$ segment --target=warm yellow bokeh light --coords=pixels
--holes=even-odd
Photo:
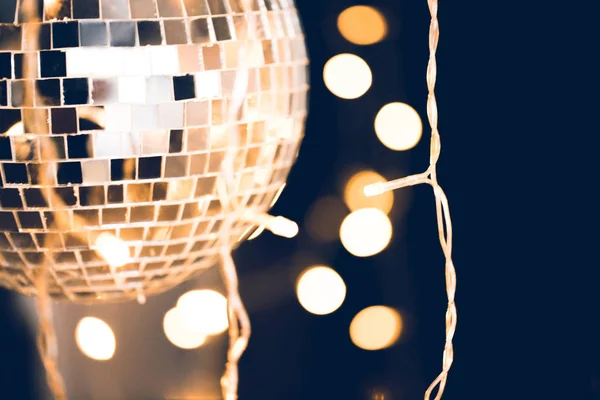
[[[392,191],[386,192],[380,195],[376,196],[367,197],[364,192],[364,189],[367,185],[379,182],[386,182],[387,180],[379,174],[373,171],[365,170],[367,171],[362,171],[352,176],[346,185],[344,192],[344,199],[348,208],[352,211],[365,208],[376,208],[386,213],[391,211],[394,201],[394,196]]]
[[[194,290],[186,293],[179,298],[177,305],[182,323],[189,330],[193,332],[205,335],[215,335],[224,332],[228,326],[228,318],[227,301],[225,297],[221,294],[212,290]]]
[[[206,341],[206,336],[189,330],[187,326],[182,321],[179,309],[176,307],[168,311],[165,315],[163,322],[163,329],[168,340],[177,347],[184,349],[194,349],[199,347]]]
[[[324,242],[330,242],[338,239],[340,225],[345,217],[346,212],[344,204],[339,198],[331,196],[319,198],[312,206],[306,216],[306,228],[310,235],[315,239]]]
[[[352,341],[356,346],[366,350],[378,350],[386,348],[394,344],[400,336],[403,326],[402,319],[399,313],[394,309],[384,306],[372,306],[361,311],[355,316],[350,325],[350,336]]]
[[[92,359],[102,361],[108,360],[112,358],[115,352],[116,346],[116,340],[113,332],[109,325],[100,319],[93,317],[85,317],[78,322],[76,329],[76,343],[83,354]]]
[[[303,273],[300,278],[297,285],[297,295],[300,303],[308,312],[318,315],[324,315],[332,313],[342,305],[346,295],[346,286],[343,280],[339,274],[331,268],[324,266],[316,266],[310,268]]]
[[[331,58],[324,66],[323,76],[325,84],[330,91],[335,95],[344,99],[355,99],[361,97],[371,87],[372,81],[372,73],[368,64],[361,58],[352,54],[340,54]]]
[[[382,107],[378,113],[375,120],[375,131],[379,139],[384,145],[390,149],[399,151],[411,149],[419,142],[422,134],[422,122],[418,113],[410,106],[404,103],[394,102],[396,103],[390,103]]]
[[[391,240],[393,230],[391,222],[387,215],[382,211],[376,208],[367,208],[354,211],[346,217],[342,223],[340,230],[340,238],[342,243],[346,250],[355,256],[360,257],[368,257],[379,253],[385,249]]]
[[[95,242],[96,248],[96,252],[113,268],[118,268],[123,266],[130,261],[130,252],[129,248],[125,242],[111,234],[104,232],[98,236]]]
[[[350,42],[359,45],[370,45],[380,41],[387,35],[387,24],[384,16],[379,11],[372,7],[368,6],[353,6],[343,11],[338,18],[338,28],[343,37]]]

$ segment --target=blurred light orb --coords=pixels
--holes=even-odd
[[[318,315],[324,315],[332,313],[338,309],[344,301],[346,294],[346,286],[343,280],[339,274],[331,268],[324,266],[316,266],[308,269],[303,273],[298,281],[297,288],[297,294],[299,302],[308,312]]]
[[[374,44],[384,39],[387,34],[388,29],[385,17],[376,9],[372,7],[359,5],[350,7],[346,9],[339,15],[337,23],[339,31],[345,39],[354,44],[361,45],[369,45]]]
[[[308,233],[315,239],[322,242],[331,242],[338,239],[339,232],[339,228],[345,216],[346,212],[344,204],[338,197],[328,196],[319,199],[312,205],[305,218],[305,222]]]
[[[403,325],[401,315],[395,310],[389,307],[383,306],[373,306],[364,309],[357,314],[353,319],[350,325],[350,336],[352,341],[356,346],[365,350],[380,350],[391,346],[397,341],[402,331]]]
[[[182,323],[188,330],[195,333],[205,335],[216,335],[225,331],[229,327],[228,316],[228,307],[226,298],[221,294],[214,290],[193,290],[186,293],[179,298],[177,305]]]
[[[364,193],[364,187],[370,184],[381,182],[388,182],[385,178],[376,172],[370,170],[366,170],[357,173],[350,178],[345,186],[344,195],[344,201],[350,210],[354,211],[365,208],[377,208],[387,214],[391,211],[394,203],[394,195],[392,191],[386,192],[377,196],[367,197]]]
[[[110,326],[102,320],[94,317],[85,317],[79,321],[76,327],[76,342],[81,352],[89,358],[100,361],[105,361],[112,358],[116,349],[116,340],[113,332]]]
[[[168,340],[177,347],[184,349],[194,349],[200,347],[206,341],[206,336],[195,332],[191,331],[186,324],[183,323],[180,313],[180,308],[174,307],[166,313],[163,322],[163,329]]]
[[[367,208],[354,211],[346,217],[342,223],[340,230],[340,238],[343,245],[350,254],[359,257],[367,257],[375,255],[379,253],[385,249],[391,240],[393,230],[391,222],[388,216],[382,210],[375,208]]]
[[[368,63],[358,56],[351,54],[339,54],[328,60],[324,67],[323,76],[326,87],[335,95],[343,99],[357,99],[366,93],[372,85],[372,73]]]
[[[408,104],[398,102],[394,102],[383,106],[378,113],[375,119],[375,131],[377,136],[382,143],[391,150],[402,151],[411,149],[418,143],[422,135],[422,122],[418,113]]]
[[[129,248],[125,242],[106,232],[100,234],[96,240],[96,251],[111,267],[115,268],[122,267],[130,261],[130,252]]]

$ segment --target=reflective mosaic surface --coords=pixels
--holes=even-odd
[[[244,14],[239,0],[46,0],[41,24],[22,23],[24,19],[16,0],[0,0],[0,285],[33,295],[34,272],[45,264],[51,267],[50,290],[53,297],[85,302],[127,299],[163,291],[216,263],[216,242],[224,214],[214,188],[228,142],[228,117],[235,79],[241,67],[249,71],[248,91],[235,118],[241,144],[235,163],[239,201],[247,207],[266,212],[281,189],[296,158],[303,133],[307,91],[307,59],[301,26],[292,0],[252,0],[256,31],[249,32],[249,15]],[[36,37],[39,43],[35,67],[25,73],[26,55]],[[244,237],[251,225],[239,220],[232,234],[232,244]],[[240,47],[244,38],[251,40],[249,58],[240,59]],[[118,261],[125,251],[127,263]]]

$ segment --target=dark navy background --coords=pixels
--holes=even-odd
[[[491,399],[600,399],[600,266],[598,260],[598,105],[597,6],[590,2],[561,3],[441,1],[438,99],[442,145],[439,179],[447,191],[454,223],[456,264],[458,276],[458,331],[455,342],[455,360],[444,400]],[[374,392],[385,393],[385,400],[418,400],[441,366],[446,301],[442,257],[437,240],[433,197],[429,188],[414,188],[407,217],[396,221],[396,230],[404,232],[381,255],[365,260],[349,256],[339,244],[323,245],[311,241],[305,233],[290,241],[264,235],[236,252],[243,294],[247,299],[278,286],[277,292],[287,294],[250,309],[254,327],[252,343],[241,363],[240,399],[333,400],[376,399]],[[388,39],[374,46],[358,47],[346,42],[336,30],[336,15],[355,1],[297,0],[304,22],[311,61],[312,88],[307,133],[299,159],[275,212],[301,222],[312,203],[322,195],[337,193],[344,169],[359,164],[393,174],[421,172],[428,161],[428,139],[406,154],[389,151],[378,142],[371,127],[378,108],[389,101],[404,101],[414,106],[425,122],[426,93],[425,76],[429,17],[426,0],[366,1],[384,11],[392,28]],[[15,308],[13,295],[0,290],[0,399],[36,399],[35,346],[22,315]],[[308,259],[333,265],[345,278],[349,293],[343,308],[325,319],[304,313],[293,297],[294,282],[283,272],[299,268]],[[372,304],[389,304],[406,314],[406,334],[398,345],[381,352],[362,352],[348,340],[348,325],[357,311]],[[354,101],[339,100],[327,91],[322,80],[323,65],[331,56],[343,52],[356,53],[369,62],[374,74],[373,88],[363,97]]]

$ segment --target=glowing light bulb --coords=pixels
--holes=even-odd
[[[292,238],[296,236],[299,231],[298,225],[293,221],[281,216],[276,216],[267,227],[275,234],[284,237],[288,238]]]
[[[390,103],[382,107],[378,113],[375,120],[375,131],[379,139],[384,145],[390,149],[399,151],[411,149],[419,142],[422,134],[422,122],[418,113],[410,106],[403,103],[396,102]]]
[[[356,346],[366,350],[378,350],[386,348],[394,344],[398,339],[402,331],[403,325],[400,314],[395,310],[391,308],[383,306],[373,306],[360,311],[353,319],[350,325],[350,336],[352,341]]]
[[[259,227],[254,230],[247,240],[253,240],[260,236],[264,232],[266,228],[264,225],[260,225]],[[277,191],[271,202],[271,207],[273,207],[283,192],[286,184],[284,183]],[[294,222],[294,226],[290,226],[288,234],[292,234],[294,235],[289,237],[297,236],[298,232],[298,225]],[[250,227],[249,230],[254,229],[254,227]],[[245,233],[242,237],[246,236]]]
[[[382,194],[385,193],[385,187],[383,182],[375,182],[364,187],[364,195],[367,197],[377,196]]]
[[[359,45],[370,45],[380,41],[387,35],[387,24],[384,16],[379,11],[372,7],[366,6],[354,6],[346,9],[339,15],[337,23],[339,31],[345,39],[352,43]]]
[[[241,216],[245,221],[252,222],[256,225],[263,226],[274,234],[282,237],[291,238],[297,235],[299,231],[298,225],[293,221],[281,216],[272,216],[268,214],[254,211],[255,210],[247,209]]]
[[[83,354],[92,359],[102,361],[108,360],[112,358],[115,352],[116,346],[116,340],[113,332],[109,325],[100,319],[93,317],[86,317],[80,320],[76,328],[76,341],[79,348]]]
[[[227,301],[224,296],[219,293],[212,290],[194,290],[186,293],[180,297],[177,303],[178,310],[182,323],[188,330],[205,335],[215,335],[223,332],[229,327],[228,318],[228,310]]]
[[[375,183],[386,182],[384,177],[373,171],[361,171],[350,178],[345,188],[344,195],[344,199],[349,209],[353,211],[364,208],[377,208],[386,213],[390,212],[394,202],[394,196],[392,192],[388,192],[376,197],[367,197],[364,190],[365,186]]]
[[[130,261],[130,252],[129,248],[125,242],[106,232],[99,235],[96,240],[96,252],[113,268],[118,268],[123,266]]]
[[[348,215],[342,223],[340,230],[340,238],[343,245],[348,252],[358,257],[368,257],[379,253],[385,249],[391,240],[393,228],[388,216],[380,210],[375,208],[368,208],[355,211]]]
[[[297,285],[297,295],[300,303],[308,312],[318,315],[324,315],[332,313],[340,307],[344,300],[346,295],[346,286],[343,280],[339,274],[331,268],[324,266],[317,266],[307,269],[301,276]]]
[[[355,99],[360,97],[366,93],[371,86],[372,82],[372,74],[369,65],[361,58],[352,54],[340,54],[331,58],[325,65],[323,73],[324,82],[328,89],[336,96],[345,99]]]
[[[165,315],[163,322],[163,329],[168,340],[177,347],[184,349],[194,349],[200,347],[206,341],[206,336],[189,330],[182,320],[179,309],[176,307],[168,311]]]

